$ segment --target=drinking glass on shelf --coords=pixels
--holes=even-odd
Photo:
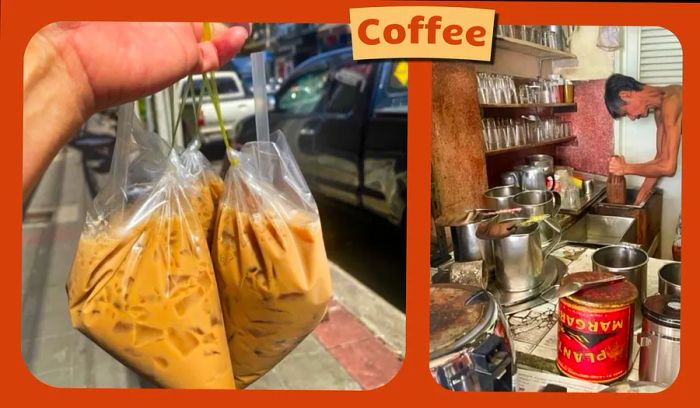
[[[522,120],[517,120],[515,124],[516,144],[520,146],[520,145],[524,145],[527,144],[528,139],[526,123]]]
[[[540,140],[542,130],[541,129],[541,124],[539,120],[535,120],[535,121],[528,122],[529,134],[529,143],[534,144],[539,142]]]
[[[561,136],[563,138],[567,138],[571,136],[572,135],[571,126],[571,122],[567,121],[562,121],[561,124],[562,129]]]
[[[477,73],[478,98],[480,104],[485,104],[489,103],[488,93],[486,83],[485,77],[483,73]]]
[[[497,148],[497,141],[498,137],[496,133],[496,124],[494,118],[486,118],[482,120],[485,134],[486,142],[489,151],[496,150]]]
[[[504,37],[514,38],[514,33],[513,26],[511,25],[501,25],[499,27],[501,35],[506,36]]]
[[[508,147],[518,146],[517,145],[517,139],[516,134],[515,123],[513,119],[506,119],[505,121],[505,125],[507,132],[507,143]]]
[[[495,79],[496,88],[499,95],[500,95],[501,103],[506,104],[511,104],[510,94],[507,90],[507,80],[505,76],[498,75]]]
[[[519,86],[519,100],[521,104],[528,104],[532,103],[530,96],[529,88],[528,85],[523,84]]]
[[[541,103],[542,103],[540,92],[540,86],[538,83],[534,82],[527,87],[529,87],[530,103],[536,104]]]
[[[503,100],[502,93],[498,84],[498,78],[494,75],[489,75],[488,78],[489,88],[491,95],[491,103],[498,104],[502,104]]]
[[[519,100],[519,96],[513,77],[508,76],[506,83],[507,87],[507,90],[510,95],[511,103],[516,104],[520,103]]]

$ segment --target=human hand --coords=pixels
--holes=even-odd
[[[242,47],[250,30],[250,25],[227,27],[221,23],[212,25],[212,41],[201,42],[203,23],[138,23],[116,22],[65,22],[48,25],[34,35],[28,44],[24,54],[23,105],[23,193],[26,197],[57,152],[92,114],[107,107],[131,101],[165,88],[188,74],[205,72],[216,69],[235,55]]]
[[[239,52],[248,36],[250,25],[228,27],[222,24],[212,24],[212,41],[201,42],[203,23],[148,23],[126,22],[64,22],[49,25],[36,34],[44,37],[57,54],[60,65],[64,66],[69,77],[76,82],[75,86],[84,105],[84,115],[153,93],[165,88],[186,75],[215,70]]]
[[[626,162],[623,156],[612,156],[609,161],[609,173],[616,175],[625,175],[625,170]]]

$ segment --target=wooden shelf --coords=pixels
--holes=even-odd
[[[553,103],[549,104],[481,104],[481,107],[486,108],[510,109],[519,108],[547,108],[570,107],[576,107],[576,103]]]
[[[576,140],[576,136],[569,136],[571,137],[550,140],[534,144],[530,144],[511,147],[492,151],[489,151],[485,153],[487,157],[499,155],[516,151],[525,150],[551,145],[567,143]]]
[[[549,115],[557,113],[568,113],[577,111],[577,105],[574,103],[557,103],[555,104],[481,104],[482,117],[512,117],[516,118],[525,115],[529,115],[533,114],[538,115]]]
[[[499,48],[518,52],[524,54],[529,55],[541,60],[570,59],[577,59],[576,55],[569,52],[563,51],[542,46],[542,45],[514,38],[501,36],[497,36],[496,47]]]

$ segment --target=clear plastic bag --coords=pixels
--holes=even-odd
[[[234,388],[234,382],[214,273],[203,230],[198,216],[189,201],[192,185],[184,173],[177,154],[157,135],[146,132],[134,117],[133,104],[120,107],[117,138],[108,185],[97,195],[87,217],[67,286],[70,313],[73,325],[125,365],[164,387],[187,388]]]
[[[244,388],[272,368],[310,333],[322,319],[331,296],[330,270],[325,250],[317,207],[282,133],[278,131],[271,135],[272,142],[253,142],[245,144],[240,153],[229,151],[236,159],[226,175],[224,194],[220,203],[212,252],[237,387]]]
[[[211,168],[211,164],[200,151],[201,144],[197,138],[184,151],[180,157],[182,166],[185,176],[192,180],[193,189],[193,193],[190,198],[191,203],[197,214],[204,231],[209,247],[211,247],[214,230],[214,225],[219,201],[222,195],[224,187],[224,183],[221,177]]]

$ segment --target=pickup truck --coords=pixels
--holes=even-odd
[[[182,79],[177,84],[176,93],[181,98],[186,98],[186,104],[183,113],[183,141],[185,146],[193,139],[196,128],[194,123],[196,119],[202,138],[203,149],[206,155],[207,146],[217,142],[223,142],[215,110],[210,97],[206,95],[203,99],[199,111],[194,113],[195,101],[188,92],[187,79]],[[234,128],[242,119],[254,114],[254,99],[245,89],[237,73],[233,71],[216,71],[215,76],[223,119],[228,132],[232,132]],[[193,87],[196,95],[200,94],[203,83],[201,75],[194,75],[193,80]]]
[[[315,56],[299,65],[280,87],[274,98],[274,106],[269,115],[271,132],[278,129],[283,131],[312,192],[376,213],[397,226],[405,223],[406,205],[407,123],[407,66],[405,61],[353,61],[351,48],[344,48]],[[234,147],[256,138],[254,116],[240,122],[235,131]]]

